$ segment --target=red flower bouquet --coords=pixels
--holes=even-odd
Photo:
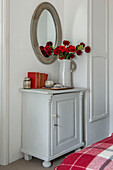
[[[85,45],[82,41],[79,45],[76,46],[70,45],[70,42],[66,40],[64,40],[63,43],[63,45],[57,47],[53,50],[53,54],[55,55],[59,55],[59,59],[61,60],[66,59],[72,59],[76,56],[78,55],[78,56],[82,55],[84,48],[86,53],[90,53],[91,49],[89,46],[84,47],[86,46]]]
[[[85,45],[82,41],[79,45],[75,46],[69,44],[71,43],[67,40],[65,40],[64,39],[63,44],[64,45],[58,46],[54,49],[53,47],[53,43],[51,41],[47,42],[45,47],[41,46],[40,45],[40,49],[42,53],[45,57],[49,57],[53,54],[55,55],[59,55],[59,59],[61,60],[65,59],[69,59],[69,60],[74,58],[74,57],[82,55],[83,51],[87,52],[85,53],[90,53],[91,49],[90,46],[85,46]]]

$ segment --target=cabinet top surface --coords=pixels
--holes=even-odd
[[[24,92],[29,93],[27,92],[31,93],[35,93],[46,94],[52,95],[57,94],[70,93],[78,92],[82,92],[88,90],[85,88],[72,88],[74,89],[60,90],[55,90],[41,89],[20,89],[21,92]]]

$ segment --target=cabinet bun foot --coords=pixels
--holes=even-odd
[[[42,163],[43,167],[48,168],[51,166],[51,162],[45,161]]]
[[[32,158],[33,157],[27,154],[24,154],[24,158],[26,161],[30,161]]]

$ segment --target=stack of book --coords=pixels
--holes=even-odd
[[[31,86],[33,89],[37,89],[40,88],[45,87],[45,81],[47,80],[48,76],[48,74],[36,72],[28,72],[28,76],[31,80]]]

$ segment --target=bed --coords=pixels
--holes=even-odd
[[[92,145],[77,152],[71,154],[66,157],[60,165],[54,168],[54,170],[86,170],[84,169],[91,170],[113,170],[113,133],[111,136],[104,139]]]

